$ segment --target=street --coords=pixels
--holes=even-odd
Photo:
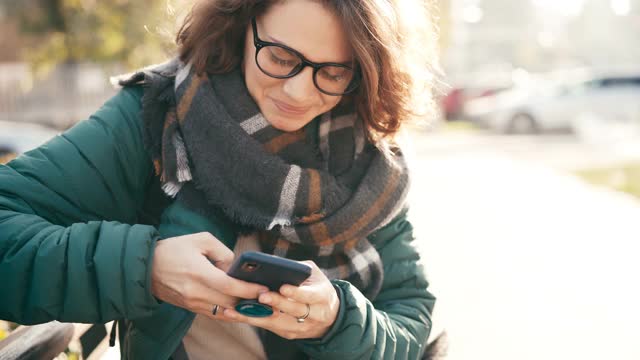
[[[412,218],[433,290],[438,297],[435,313],[435,326],[445,328],[449,336],[449,359],[640,359],[640,330],[636,327],[640,320],[640,291],[636,285],[640,267],[637,256],[640,245],[640,230],[637,225],[640,218],[640,201],[628,195],[589,185],[565,170],[639,159],[634,151],[580,144],[567,135],[532,137],[506,137],[473,132],[465,133],[420,133],[413,139],[415,147]]]

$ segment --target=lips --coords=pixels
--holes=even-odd
[[[272,100],[273,102],[279,110],[285,113],[293,115],[302,115],[309,111],[309,107],[298,107],[292,106],[286,103],[273,99]]]

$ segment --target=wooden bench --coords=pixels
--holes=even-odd
[[[20,326],[6,338],[0,341],[0,360],[53,359],[66,350],[70,343],[74,341],[81,341],[83,358],[87,360],[98,360],[108,350],[108,342],[104,325],[62,323],[54,321],[48,323],[31,326]]]
[[[53,359],[65,350],[72,341],[81,340],[83,347],[83,358],[89,360],[99,360],[108,348],[108,337],[104,325],[100,324],[71,324],[54,321],[44,324],[29,326],[20,326],[6,338],[0,341],[0,360],[10,360]],[[423,360],[443,360],[447,357],[448,343],[446,332],[442,331],[431,339],[427,347]]]

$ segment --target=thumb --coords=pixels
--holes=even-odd
[[[205,255],[213,265],[225,272],[227,272],[234,259],[234,253],[223,243],[210,233],[206,232],[195,234],[194,235],[199,244],[203,255]]]

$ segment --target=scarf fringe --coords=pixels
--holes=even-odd
[[[179,193],[183,186],[183,184],[181,183],[171,182],[167,182],[162,186],[162,190],[171,198],[175,198],[178,193]]]
[[[182,183],[188,181],[192,180],[192,176],[189,165],[188,157],[185,145],[183,140],[181,136],[176,132],[173,137],[173,143],[176,150],[177,174],[178,181]]]

